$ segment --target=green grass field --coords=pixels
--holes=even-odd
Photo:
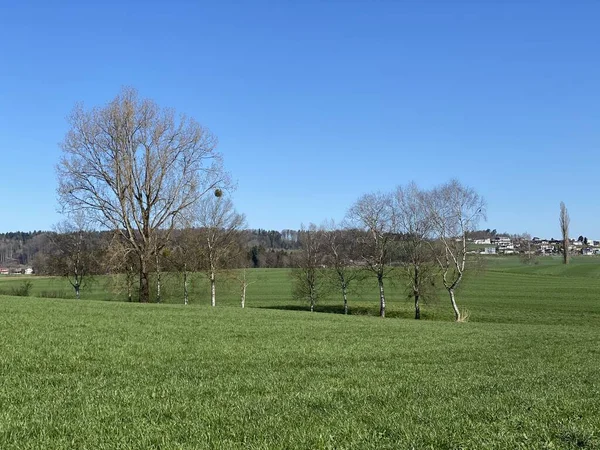
[[[423,306],[424,320],[412,321],[412,306],[398,282],[388,288],[389,317],[384,320],[377,318],[377,288],[366,282],[350,299],[353,315],[332,314],[342,309],[336,295],[323,300],[318,309],[329,314],[302,312],[307,306],[291,298],[290,280],[286,270],[248,271],[257,281],[248,288],[247,309],[240,309],[237,287],[233,281],[218,287],[217,308],[208,307],[208,292],[202,278],[194,281],[192,305],[179,305],[175,286],[166,304],[153,304],[0,296],[0,448],[348,448],[532,448],[600,448],[600,259],[581,257],[565,268],[557,259],[544,258],[535,266],[523,266],[514,258],[490,258],[486,270],[470,275],[456,297],[460,305],[470,311],[470,322],[456,325],[445,296]],[[118,300],[106,279],[98,279],[82,297]],[[64,280],[33,278],[32,295],[65,289]],[[23,283],[24,278],[0,278],[0,290]]]

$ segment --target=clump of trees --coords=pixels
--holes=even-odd
[[[462,321],[467,317],[459,309],[456,299],[456,290],[460,285],[469,266],[467,236],[475,230],[480,220],[485,218],[485,202],[474,189],[463,185],[455,179],[428,191],[421,190],[414,182],[387,193],[378,192],[363,195],[349,209],[344,228],[334,229],[323,227],[317,229],[313,224],[304,233],[295,271],[295,297],[309,300],[311,312],[319,296],[320,282],[327,272],[336,274],[341,287],[345,313],[348,309],[347,291],[348,283],[362,271],[364,276],[369,275],[376,280],[379,296],[379,316],[386,317],[385,280],[392,278],[399,279],[406,285],[410,296],[414,299],[415,319],[421,318],[421,300],[435,296],[437,278],[448,293],[455,320]]]

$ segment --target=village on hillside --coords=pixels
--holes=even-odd
[[[510,237],[511,236],[498,235],[498,236],[476,239],[472,238],[467,241],[473,246],[471,252],[488,255],[499,255],[526,254],[546,256],[550,256],[562,253],[563,242],[559,239],[544,239],[537,237],[529,239],[518,236]],[[600,255],[600,241],[588,239],[587,237],[579,236],[578,239],[569,239],[570,244],[568,250],[570,254],[590,256]]]

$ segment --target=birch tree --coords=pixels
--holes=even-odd
[[[569,244],[570,246],[569,237],[569,232],[570,218],[565,204],[561,200],[560,206],[560,210],[559,221],[561,232],[562,237],[563,255],[563,263],[568,265],[569,261]]]
[[[215,195],[206,197],[200,201],[197,214],[196,223],[199,228],[202,243],[199,247],[201,260],[200,265],[207,274],[210,282],[211,300],[211,305],[216,306],[216,281],[217,273],[227,267],[232,260],[236,260],[241,249],[240,244],[239,233],[245,223],[245,217],[236,211],[231,199],[223,197],[222,191],[215,191]]]
[[[394,206],[396,217],[396,232],[400,236],[398,244],[401,267],[400,275],[408,281],[410,294],[414,300],[415,319],[421,319],[420,305],[422,298],[435,296],[434,279],[437,273],[434,269],[436,263],[428,241],[432,230],[432,222],[426,209],[422,207],[423,193],[414,182],[404,187],[398,187],[394,193]]]
[[[436,261],[441,271],[443,284],[448,293],[456,322],[465,320],[466,316],[462,315],[456,303],[455,292],[462,280],[467,267],[467,234],[471,231],[475,231],[480,220],[485,218],[485,200],[472,188],[464,186],[458,181],[454,179],[449,182],[438,187],[422,197],[422,203],[428,214],[432,225],[433,237],[441,248],[435,254]]]
[[[354,261],[357,256],[357,233],[352,229],[336,227],[335,222],[331,222],[326,225],[323,235],[323,250],[327,266],[331,271],[333,282],[339,289],[342,295],[343,306],[344,314],[348,314],[348,291],[350,287],[359,277],[359,272],[356,267]]]
[[[149,273],[156,253],[164,248],[182,214],[215,188],[227,181],[222,168],[220,155],[215,151],[217,138],[195,121],[170,109],[161,108],[153,101],[140,98],[134,89],[124,88],[114,100],[102,107],[86,109],[80,104],[75,107],[69,119],[70,129],[61,145],[63,155],[57,167],[59,201],[65,211],[84,211],[99,227],[118,231],[137,257],[139,274],[139,301],[149,302]]]
[[[396,227],[392,198],[390,194],[374,193],[365,195],[358,199],[348,212],[348,221],[361,231],[357,240],[361,260],[367,270],[374,274],[377,279],[379,291],[380,317],[385,317],[386,304],[384,286],[384,281],[392,271],[391,260],[391,255],[394,242],[394,234]]]

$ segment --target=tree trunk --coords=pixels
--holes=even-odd
[[[343,283],[342,286],[343,300],[344,310],[344,314],[347,315],[348,313],[347,291],[347,288],[345,283]]]
[[[564,264],[568,264],[569,262],[569,242],[568,238],[565,238],[563,241],[563,258]]]
[[[145,258],[141,257],[140,260],[140,279],[139,298],[139,302],[144,303],[148,303],[150,299],[149,284],[149,275]]]
[[[127,286],[128,302],[132,302],[133,288],[133,267],[131,266],[127,269],[126,280]]]
[[[415,264],[414,270],[413,289],[415,305],[415,319],[418,320],[420,319],[419,290],[419,267]]]
[[[215,278],[215,272],[211,271],[210,275],[211,293],[211,306],[215,307],[216,303],[216,297]]]
[[[415,292],[414,296],[415,304],[415,319],[418,320],[420,319],[420,313],[419,296],[418,292]]]
[[[241,299],[241,307],[244,308],[245,306],[245,304],[246,290],[247,286],[245,282],[244,283],[242,286]]]
[[[184,269],[183,277],[184,279],[184,305],[188,305],[188,286],[187,271],[185,267]]]
[[[460,312],[457,306],[455,299],[454,290],[453,288],[449,288],[448,291],[450,298],[453,310],[454,311],[455,321],[459,321],[460,319]]]
[[[156,303],[160,303],[161,299],[161,275],[159,263],[159,257],[157,253],[156,257],[156,261],[157,279],[157,292]]]
[[[386,309],[384,290],[383,278],[380,274],[378,277],[379,290],[380,296],[380,317],[385,318],[385,307]]]
[[[80,288],[79,284],[75,284],[74,287],[76,295],[76,299],[79,300],[80,298]]]

